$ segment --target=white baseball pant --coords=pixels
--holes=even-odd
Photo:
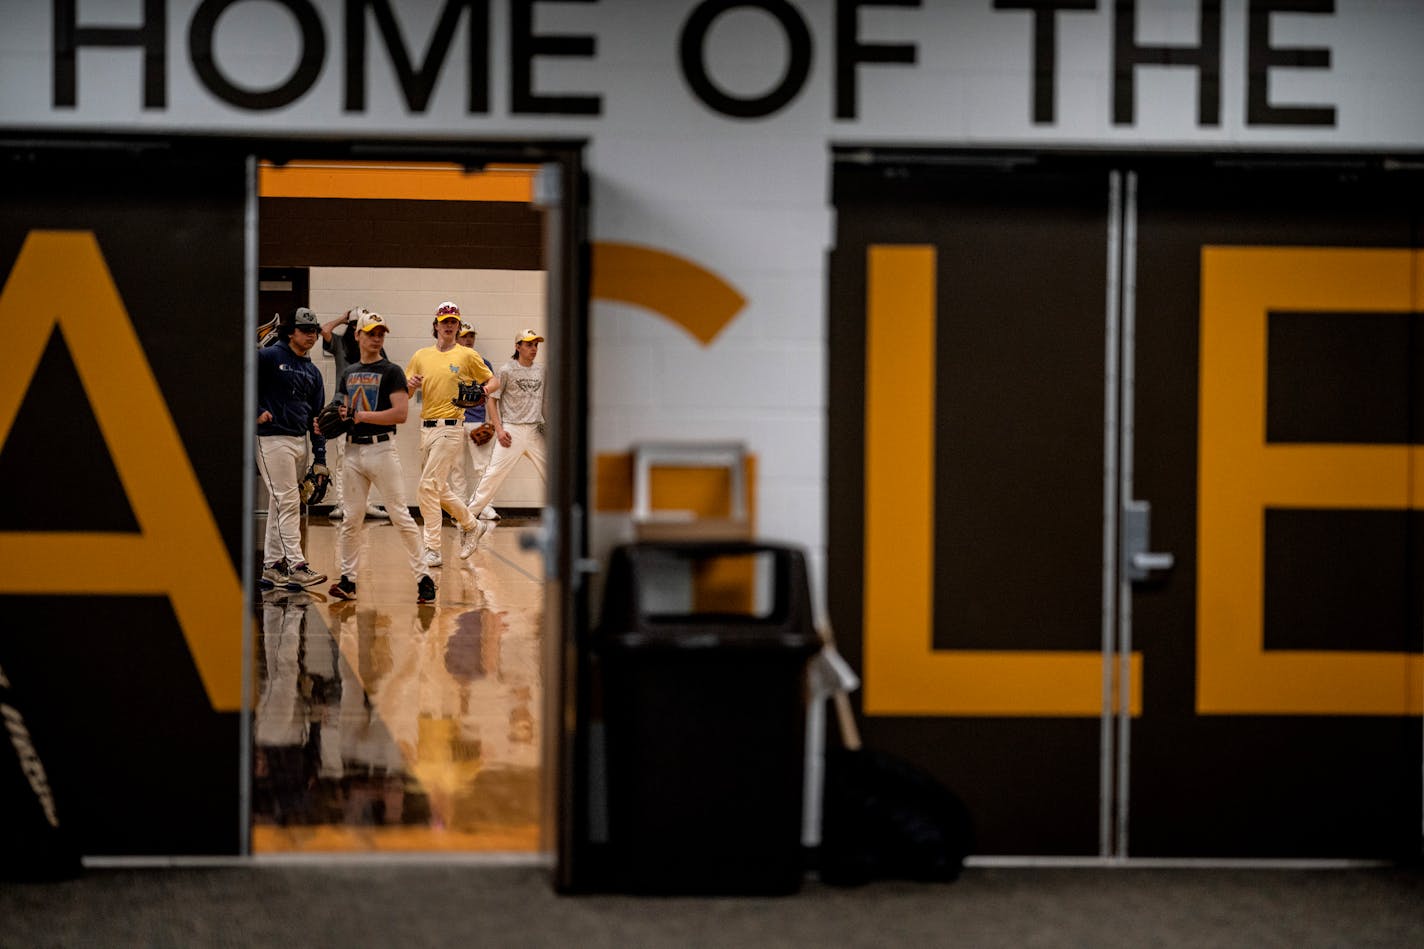
[[[461,440],[466,440],[462,425],[439,425],[421,428],[422,471],[417,490],[418,505],[422,516],[425,548],[437,551],[441,550],[442,507],[447,510],[463,529],[473,529],[477,523],[464,503],[464,497],[455,494],[450,482],[450,474],[455,463],[462,460]]]
[[[417,581],[427,573],[420,548],[420,532],[404,500],[402,475],[394,437],[386,441],[361,444],[348,441],[344,460],[346,493],[343,502],[345,513],[339,531],[338,553],[342,575],[356,583],[361,540],[369,494],[373,487],[386,501],[386,509],[408,552],[412,574]]]
[[[270,564],[285,559],[291,568],[306,561],[301,544],[301,520],[299,483],[306,469],[307,441],[306,436],[268,435],[258,437],[257,456],[259,469],[269,493],[269,498],[264,547],[263,564]]]

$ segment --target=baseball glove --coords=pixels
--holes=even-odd
[[[340,411],[343,404],[339,397],[324,405],[317,417],[317,424],[319,432],[326,438],[338,437],[349,430],[351,423],[349,418],[341,416]]]
[[[324,464],[313,463],[308,470],[299,485],[301,503],[308,506],[320,503],[323,499],[330,483],[331,477],[330,471]]]
[[[280,321],[280,314],[274,314],[271,320],[257,328],[258,348],[263,348],[280,341],[280,334],[278,328]]]
[[[463,408],[475,407],[483,403],[485,399],[485,392],[482,384],[476,383],[460,383],[456,397],[452,401],[453,405]]]
[[[470,439],[478,446],[482,446],[487,443],[494,437],[495,431],[494,427],[490,422],[485,422],[470,430],[469,435]]]

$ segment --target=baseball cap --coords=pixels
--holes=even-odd
[[[526,342],[543,342],[544,338],[533,329],[526,329],[516,336],[515,343]]]
[[[319,328],[321,323],[316,313],[311,309],[304,307],[300,307],[295,310],[294,319],[294,326],[299,328],[304,327],[314,327]]]
[[[470,323],[461,322],[458,335],[461,336],[473,334],[476,334],[476,331]]]
[[[387,323],[378,313],[370,311],[366,311],[361,314],[357,327],[357,331],[369,333],[377,329],[389,330]]]
[[[435,322],[441,322],[446,319],[452,318],[459,319],[461,314],[458,305],[451,301],[444,301],[437,308],[435,318]]]

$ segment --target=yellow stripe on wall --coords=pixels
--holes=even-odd
[[[1424,448],[1398,444],[1271,444],[1266,436],[1269,315],[1274,311],[1335,312],[1342,321],[1362,312],[1407,312],[1415,304],[1422,254],[1406,249],[1206,246],[1201,249],[1199,467],[1197,614],[1197,713],[1204,715],[1345,715],[1418,716],[1424,708],[1424,658],[1415,653],[1347,650],[1267,649],[1265,624],[1265,512],[1270,508],[1320,510],[1418,510]]]
[[[592,260],[592,298],[636,305],[651,310],[683,328],[703,345],[708,345],[744,307],[747,301],[734,287],[717,274],[683,257],[656,248],[618,242],[600,241],[595,244]]]
[[[138,532],[0,531],[0,594],[78,596],[96,595],[167,596],[213,708],[221,713],[241,709],[243,589],[205,494],[98,241],[92,231],[29,231],[0,293],[0,322],[7,327],[7,344],[0,370],[0,446],[6,442],[54,330],[60,329],[86,396],[138,527]],[[150,630],[115,630],[133,638],[134,655],[142,655]],[[55,569],[78,553],[101,570]],[[180,557],[183,569],[153,570],[152,564],[171,562]],[[6,635],[31,635],[26,630],[4,629]],[[63,303],[56,302],[56,288],[62,288]]]
[[[298,161],[280,165],[264,162],[259,167],[259,196],[266,198],[303,198],[531,202],[533,195],[533,181],[537,165],[502,165],[475,172],[453,163],[393,163],[348,161],[334,162]]]
[[[690,511],[698,518],[717,519],[730,517],[732,505],[732,488],[726,468],[669,467],[652,469],[650,477],[650,510],[655,511]],[[633,505],[633,454],[626,452],[614,453],[599,453],[595,458],[594,510],[603,513],[631,512]],[[746,487],[747,522],[755,528],[756,510],[757,458],[753,453],[744,457],[743,482]]]
[[[1002,716],[1100,716],[1102,707],[1102,652],[951,650],[933,649],[936,338],[936,249],[928,245],[871,245],[867,262],[863,633],[864,639],[863,708],[870,715]],[[1130,713],[1141,713],[1141,655],[1131,656]]]
[[[723,467],[653,467],[649,476],[650,511],[690,511],[698,521],[725,519],[731,517],[733,488],[730,473]],[[709,560],[694,582],[694,612],[750,612],[755,601],[756,565],[753,557],[726,557]],[[634,466],[632,453],[599,453],[595,459],[594,510],[603,513],[631,512],[634,502]],[[756,509],[756,455],[744,456],[743,482],[746,486],[747,524],[755,537]]]
[[[935,303],[935,248],[931,246],[872,246],[869,250],[866,330],[864,523],[865,527],[865,704],[867,713],[886,713],[926,701],[924,685],[908,657],[929,650],[933,619],[933,606]],[[918,698],[908,702],[911,689]]]

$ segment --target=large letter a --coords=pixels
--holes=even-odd
[[[0,364],[0,446],[5,443],[56,323],[60,327],[140,529],[139,533],[0,532],[0,594],[110,594],[165,595],[169,598],[213,708],[222,712],[240,709],[243,606],[241,585],[168,409],[98,245],[91,232],[33,231],[28,235],[0,297],[0,325],[5,327],[9,345]],[[103,569],[80,572],[55,571],[54,565],[69,560],[77,544]],[[155,571],[152,564],[182,561],[182,570]]]

